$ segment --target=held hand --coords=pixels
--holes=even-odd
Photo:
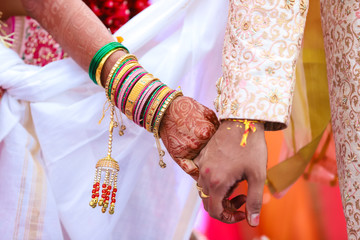
[[[190,175],[196,180],[198,179],[199,172],[197,167],[192,160],[196,157],[212,137],[219,126],[218,120],[214,112],[191,98],[187,97],[178,97],[170,105],[165,114],[160,126],[160,136],[170,155],[184,171]]]
[[[262,203],[263,190],[266,178],[267,150],[264,134],[264,127],[262,123],[255,123],[256,127],[256,132],[249,132],[246,146],[242,147],[240,144],[244,130],[244,124],[237,122],[227,121],[223,121],[218,130],[214,135],[209,142],[194,161],[199,168],[200,173],[198,183],[205,195],[202,196],[205,210],[214,218],[226,223],[234,223],[247,218],[249,225],[256,226],[259,224],[259,216]],[[248,180],[248,196],[240,195],[230,200],[228,198],[238,183],[243,180]],[[246,213],[237,210],[246,202]]]

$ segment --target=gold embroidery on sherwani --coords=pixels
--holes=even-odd
[[[356,1],[329,1],[321,0],[321,16],[325,47],[327,67],[327,72],[329,84],[329,94],[331,109],[333,131],[335,139],[337,164],[338,168],[339,182],[345,217],[347,225],[348,239],[360,239],[360,164],[359,160],[360,156],[359,140],[360,134],[359,130],[360,108],[360,69],[359,54],[360,44],[359,40],[360,32],[360,4]]]
[[[285,8],[287,9],[291,9],[293,6],[295,1],[293,0],[285,0]]]
[[[223,80],[217,83],[221,92],[216,102],[219,109],[220,118],[236,118],[264,120],[266,129],[276,129],[283,128],[288,120],[292,98],[292,91],[294,83],[294,73],[296,60],[298,56],[304,29],[307,8],[302,9],[304,14],[300,14],[301,6],[305,6],[309,3],[304,0],[231,0],[230,4],[228,22],[225,33],[225,39],[223,51]]]
[[[304,0],[301,0],[300,3],[300,13],[303,15],[307,10],[307,5]]]

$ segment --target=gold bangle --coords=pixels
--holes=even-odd
[[[129,118],[127,119],[133,120],[133,112],[135,103],[143,89],[150,83],[159,79],[154,78],[153,75],[149,74],[147,74],[141,78],[135,85],[131,91],[128,97],[125,107],[125,115]]]
[[[98,85],[103,87],[101,81],[101,74],[103,67],[103,66],[108,58],[115,52],[119,50],[122,50],[118,48],[119,49],[116,49],[112,50],[103,57],[98,66],[96,70],[95,78]]]
[[[157,94],[156,98],[152,103],[150,107],[149,111],[146,117],[146,123],[145,121],[146,130],[150,132],[151,132],[151,125],[153,118],[154,115],[159,105],[162,101],[163,99],[171,90],[170,88],[166,86],[164,89],[163,88],[159,94]]]
[[[170,105],[171,102],[176,98],[183,95],[182,91],[176,91],[170,95],[165,101],[163,105],[162,105],[158,115],[156,117],[154,127],[152,131],[154,132],[152,133],[159,135],[158,133],[161,121],[167,109]]]
[[[116,89],[118,85],[119,84],[123,84],[119,82],[120,80],[126,72],[127,72],[133,67],[138,66],[136,65],[140,66],[138,62],[132,62],[134,63],[129,63],[129,64],[123,67],[123,69],[121,69],[120,74],[119,72],[114,80],[111,91],[110,99],[109,99],[110,101],[115,103],[115,98],[114,100],[115,93],[114,95]],[[114,83],[117,82],[117,84]]]
[[[115,71],[119,66],[121,63],[122,62],[130,58],[132,58],[136,60],[137,62],[137,59],[135,55],[127,54],[125,55],[121,58],[118,59],[116,63],[115,63],[108,76],[105,84],[105,92],[108,99],[108,88],[111,78],[113,75]]]

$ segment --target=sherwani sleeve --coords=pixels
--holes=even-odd
[[[222,65],[223,75],[217,82],[218,97],[214,104],[218,111],[220,119],[230,118],[260,120],[265,121],[265,130],[278,130],[286,127],[291,110],[291,105],[295,79],[295,65],[300,51],[308,5],[307,0],[230,0],[228,20],[225,35],[223,51],[223,61]]]

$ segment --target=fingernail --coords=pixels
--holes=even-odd
[[[251,214],[250,219],[250,225],[255,227],[256,226],[260,225],[259,224],[259,214]]]

